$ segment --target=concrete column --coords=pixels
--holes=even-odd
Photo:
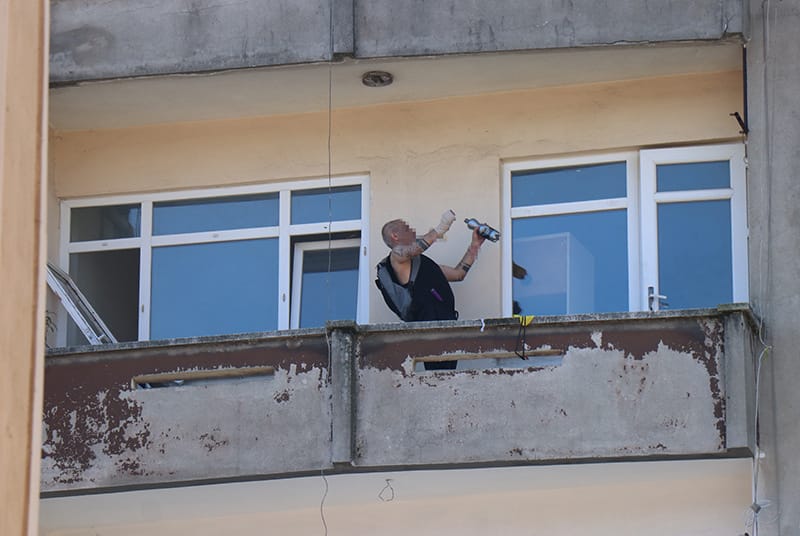
[[[751,298],[757,313],[764,319],[763,342],[772,349],[764,355],[761,381],[759,389],[760,445],[765,457],[758,462],[758,501],[763,507],[759,516],[759,532],[760,536],[797,534],[800,527],[800,466],[797,462],[797,451],[800,447],[800,429],[797,425],[797,409],[800,405],[800,392],[796,386],[800,371],[800,332],[796,327],[800,306],[800,179],[800,92],[800,41],[797,37],[797,29],[800,24],[800,0],[750,0],[750,39],[748,47],[748,76],[750,132],[748,144],[749,166],[749,195],[751,259]]]
[[[0,0],[0,297],[0,453],[0,534],[12,536],[37,534],[44,331],[43,280],[42,273],[44,246],[42,198],[44,187],[43,157],[46,145],[42,130],[45,124],[47,25],[48,2],[43,0]]]
[[[752,453],[755,451],[754,400],[754,374],[753,357],[758,351],[750,334],[754,328],[751,324],[754,320],[749,313],[739,312],[725,316],[724,338],[724,364],[723,373],[726,397],[726,448],[730,450],[746,450]]]
[[[332,5],[333,15],[333,56],[352,56],[354,52],[354,0],[333,0]]]
[[[349,464],[353,461],[354,427],[353,413],[354,409],[354,386],[355,346],[356,324],[349,321],[337,321],[328,323],[331,366],[330,375],[332,399],[332,464]]]

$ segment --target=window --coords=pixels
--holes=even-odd
[[[301,328],[323,326],[326,320],[356,319],[357,307],[360,239],[330,241],[300,242],[295,245],[293,277],[292,315],[291,328]]]
[[[744,153],[740,143],[698,147],[649,150],[593,156],[509,163],[504,165],[504,201],[507,207],[505,249],[511,253],[504,258],[504,299],[505,315],[515,311],[525,314],[549,315],[709,307],[747,299],[746,219]]]
[[[291,326],[320,326],[326,319],[345,318],[363,322],[368,318],[367,301],[368,268],[360,260],[366,256],[368,183],[366,177],[345,177],[296,183],[63,201],[62,206],[62,254],[60,262],[119,341],[160,339],[287,329]],[[69,319],[60,319],[59,344],[68,345],[85,344],[82,334]],[[337,307],[319,309],[331,300]],[[297,273],[293,274],[292,255],[294,254]]]

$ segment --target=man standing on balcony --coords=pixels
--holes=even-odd
[[[458,318],[454,297],[449,281],[462,281],[469,271],[485,238],[474,229],[469,247],[459,263],[454,267],[438,264],[423,254],[434,242],[445,234],[455,220],[455,213],[450,209],[443,213],[439,224],[421,237],[417,237],[415,230],[402,219],[391,220],[382,227],[382,238],[391,251],[377,266],[378,279],[376,283],[389,307],[404,321],[454,320]],[[455,369],[458,361],[425,362],[425,370]]]

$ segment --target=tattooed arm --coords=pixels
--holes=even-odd
[[[421,254],[431,246],[439,237],[438,233],[433,228],[429,232],[424,235],[417,237],[415,242],[407,245],[398,244],[392,248],[392,254],[405,261]]]
[[[471,242],[463,257],[455,267],[439,265],[448,281],[461,281],[464,279],[477,258],[479,249],[485,240],[484,237],[478,234],[477,229],[474,229]]]
[[[455,220],[455,214],[452,210],[448,210],[443,213],[439,224],[422,236],[418,236],[413,243],[404,245],[402,244],[395,245],[392,249],[392,253],[396,256],[396,260],[402,262],[408,261],[413,257],[421,254],[429,248],[434,242],[445,234]]]

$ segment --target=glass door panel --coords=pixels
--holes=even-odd
[[[293,277],[292,308],[292,328],[322,327],[327,320],[355,320],[357,316],[360,239],[348,240],[309,242],[296,243]]]
[[[664,295],[669,309],[679,309],[713,307],[733,301],[730,208],[730,200],[658,204],[658,261],[660,294]]]
[[[741,143],[709,146],[648,150],[642,151],[640,160],[642,223],[642,289],[641,308],[645,310],[701,308],[712,308],[721,304],[747,300],[747,236],[745,190],[744,151]]]

